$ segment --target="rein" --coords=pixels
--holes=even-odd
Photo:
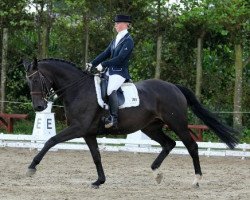
[[[29,75],[26,75],[27,78],[29,78],[33,76],[35,74],[39,72],[38,70],[33,73]]]
[[[36,74],[37,73],[39,73],[39,77],[42,90],[43,91],[37,92],[38,91],[32,92],[29,93],[32,95],[42,95],[43,99],[46,101],[53,101],[55,95],[56,97],[57,93],[62,92],[56,99],[58,99],[62,97],[62,96],[66,91],[68,89],[74,86],[80,82],[83,83],[88,77],[89,76],[85,76],[63,87],[55,91],[51,87],[50,89],[48,88],[46,82],[46,78],[51,84],[51,81],[47,78],[38,70],[33,73],[29,75],[26,75],[27,78],[29,78]],[[85,71],[87,74],[87,75],[91,73],[89,73]]]
[[[58,92],[63,92],[55,99],[57,99],[61,98],[64,93],[65,93],[67,89],[69,89],[74,86],[78,83],[80,82],[83,83],[83,81],[87,78],[89,77],[84,76],[86,77],[83,77],[67,85],[66,86],[55,91],[53,90],[49,96],[48,97],[47,96],[48,100],[52,100],[55,95],[57,95]]]

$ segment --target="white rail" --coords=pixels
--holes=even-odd
[[[137,140],[129,138],[125,139],[119,139],[107,138],[103,137],[97,139],[101,151],[124,151],[135,152],[156,153],[160,153],[161,149],[160,145],[154,141],[149,139],[141,139]],[[250,157],[250,144],[241,144],[237,145],[235,149],[231,150],[223,143],[202,142],[198,142],[199,150],[199,155],[212,156],[235,156],[243,158]],[[0,133],[0,147],[26,148],[35,149],[40,149],[43,147],[45,140],[35,137],[31,135],[26,135],[6,134]],[[77,138],[79,139],[74,139],[67,142],[56,145],[53,149],[84,150],[89,150],[85,142],[82,138]],[[189,154],[182,142],[177,141],[176,147],[170,152],[173,154]]]

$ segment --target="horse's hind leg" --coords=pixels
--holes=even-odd
[[[172,123],[171,128],[171,129],[177,134],[183,143],[186,147],[189,153],[192,158],[195,172],[195,179],[193,183],[193,186],[198,187],[199,185],[199,180],[201,179],[202,175],[199,158],[198,150],[198,146],[191,136],[188,130],[187,124],[185,123],[183,123],[187,125],[183,125],[179,120],[179,123],[174,125]]]
[[[154,161],[151,166],[151,168],[154,172],[157,183],[160,183],[163,177],[161,173],[157,172],[157,168],[158,170],[163,161],[174,147],[175,147],[176,143],[176,142],[166,135],[164,133],[162,129],[163,125],[164,125],[161,121],[157,121],[157,122],[152,123],[148,126],[142,130],[143,132],[153,140],[157,142],[161,145],[162,149],[162,150],[155,160]]]

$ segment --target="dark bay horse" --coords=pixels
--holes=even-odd
[[[35,58],[31,64],[25,64],[27,81],[29,86],[34,110],[39,111],[46,109],[48,96],[52,96],[51,87],[59,97],[63,99],[65,111],[68,123],[68,127],[47,141],[42,149],[34,158],[28,168],[27,175],[32,176],[36,171],[36,167],[40,162],[49,149],[59,143],[80,137],[84,138],[89,148],[95,164],[98,176],[98,179],[92,183],[93,187],[97,188],[106,181],[96,138],[98,134],[128,134],[136,131],[141,130],[154,141],[158,142],[161,146],[162,150],[152,164],[151,169],[155,172],[160,166],[166,157],[177,143],[162,131],[163,126],[167,124],[170,129],[176,133],[176,134],[184,144],[192,158],[195,172],[195,180],[193,184],[198,186],[198,182],[202,175],[198,153],[198,145],[189,134],[187,116],[187,107],[189,106],[196,115],[217,134],[220,139],[224,142],[232,149],[237,145],[238,141],[236,137],[237,131],[219,122],[212,113],[203,107],[198,101],[193,93],[188,89],[182,86],[155,79],[146,80],[136,83],[141,104],[137,107],[126,108],[119,110],[119,120],[118,129],[104,129],[100,132],[100,124],[102,124],[102,118],[107,112],[98,105],[97,100],[94,83],[94,76],[77,68],[74,64],[63,60],[55,59],[45,59],[38,61]],[[157,178],[160,178],[159,173]]]

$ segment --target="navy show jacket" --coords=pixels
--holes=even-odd
[[[127,33],[119,42],[115,48],[115,39],[111,41],[111,42],[107,48],[92,61],[91,62],[93,66],[96,66],[101,63],[103,67],[108,68],[110,76],[111,75],[116,74],[120,75],[126,79],[131,79],[129,72],[128,66],[129,64],[129,59],[131,55],[134,45],[133,39],[129,33]]]

